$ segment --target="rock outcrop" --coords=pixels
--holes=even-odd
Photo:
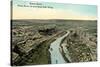
[[[97,52],[96,54],[97,50],[96,52],[97,46],[96,37],[91,35],[86,32],[85,31],[84,29],[80,28],[75,28],[77,29],[72,29],[68,30],[70,31],[70,35],[69,33],[68,38],[67,36],[61,45],[62,47],[65,46],[66,48],[66,50],[62,48],[62,53],[65,59],[68,59],[66,60],[71,59],[68,61],[73,62],[81,62],[92,61],[96,61],[97,59]]]

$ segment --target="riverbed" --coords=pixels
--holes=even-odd
[[[69,32],[69,30],[66,34],[61,37],[57,38],[55,41],[50,44],[50,48],[49,49],[51,60],[51,64],[57,64],[66,63],[66,62],[63,57],[60,51],[60,45],[63,39],[68,36]]]

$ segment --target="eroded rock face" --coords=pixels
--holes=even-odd
[[[56,26],[41,26],[38,30],[38,31],[41,35],[45,35],[46,36],[47,35],[51,35],[57,32]]]
[[[22,27],[15,29],[12,30],[12,59],[13,57],[12,61],[12,65],[16,65],[15,66],[19,65],[23,65],[38,64],[49,64],[50,62],[49,55],[50,57],[48,49],[49,47],[49,43],[51,43],[51,40],[50,42],[48,41],[51,36],[53,36],[56,31],[56,30],[53,25],[53,27],[49,26],[51,27],[46,27],[44,30],[43,28],[35,30],[33,27],[32,30],[30,26],[28,27]]]
[[[97,47],[96,43],[97,45],[96,41],[96,37],[89,34],[82,29],[80,28],[76,28],[78,29],[73,29],[69,30],[70,32],[70,33],[63,42],[63,44],[61,46],[64,44],[65,44],[65,46],[68,51],[69,52],[64,52],[64,50],[61,52],[63,53],[65,58],[68,59],[68,56],[67,58],[66,53],[68,53],[68,55],[71,59],[71,62],[81,62],[92,61],[96,61],[97,59],[97,54],[96,51]],[[91,37],[94,39],[89,38]]]
[[[19,54],[18,54],[14,52],[12,52],[12,63],[16,63],[20,58]]]

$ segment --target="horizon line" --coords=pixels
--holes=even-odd
[[[78,20],[89,21],[97,21],[97,19],[88,19],[90,20],[84,19],[10,19],[13,20]]]

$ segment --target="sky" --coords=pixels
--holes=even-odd
[[[31,1],[27,1],[13,0],[13,4],[12,8],[13,6],[12,13],[12,19],[67,19],[82,20],[96,20],[97,18],[97,6],[95,5],[83,5],[75,4],[61,3],[46,2],[38,2],[39,3],[43,5],[37,5],[37,2],[36,2]],[[24,6],[22,5],[31,6],[45,6],[54,7],[52,8],[41,8],[27,7],[21,7],[17,5],[21,5]]]

